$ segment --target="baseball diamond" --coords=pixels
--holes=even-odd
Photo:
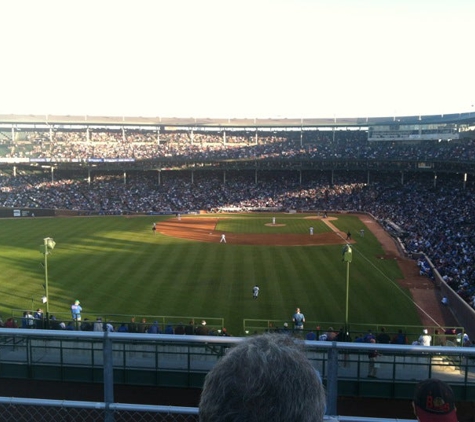
[[[302,234],[295,234],[291,233],[281,234],[236,233],[227,233],[226,237],[227,241],[236,245],[254,245],[293,246],[341,244],[346,244],[342,233],[335,226],[331,225],[333,231],[322,233],[312,237]],[[173,219],[163,221],[158,224],[158,231],[164,235],[205,242],[218,242],[222,232],[214,230],[220,218],[200,218],[186,217],[179,224]],[[262,223],[268,226],[279,227],[285,226],[282,224],[276,224]],[[329,221],[336,218],[322,219],[325,223],[330,225]]]
[[[396,260],[404,276],[397,282],[402,286],[409,289],[413,298],[420,306],[418,310],[422,325],[433,326],[434,320],[439,321],[445,326],[456,326],[457,322],[452,313],[445,307],[440,306],[440,302],[434,284],[429,280],[419,274],[419,270],[412,259],[402,256],[397,247],[393,238],[369,215],[357,215],[365,225],[377,238],[382,245],[385,252],[379,259]],[[337,217],[323,218],[319,216],[301,216],[305,219],[318,219],[322,221],[332,229],[332,233],[322,233],[314,236],[291,234],[248,234],[228,233],[227,238],[231,243],[237,245],[310,246],[355,243],[354,239],[349,241],[345,239],[346,233],[338,230],[332,223]],[[214,229],[220,218],[227,217],[186,217],[178,224],[173,218],[159,222],[158,229],[163,235],[203,242],[218,242],[221,234]]]

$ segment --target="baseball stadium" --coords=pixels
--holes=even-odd
[[[185,333],[218,337],[244,337],[271,331],[288,332],[300,338],[357,342],[369,333],[385,333],[392,340],[402,330],[408,345],[417,345],[423,330],[431,335],[433,347],[468,347],[475,336],[475,286],[473,274],[473,218],[475,181],[475,113],[354,119],[203,119],[0,115],[0,214],[2,218],[2,253],[0,257],[2,296],[0,311],[5,328],[61,332],[72,335],[93,330],[99,320],[107,332],[173,335]],[[306,317],[302,329],[294,330],[294,313],[298,307]],[[81,317],[71,317],[71,305],[80,303]],[[473,377],[473,362],[463,386]],[[259,296],[253,297],[253,286],[259,286]]]
[[[0,420],[14,422],[475,422],[475,86],[472,82],[474,0],[433,1],[423,0],[265,0],[97,1],[25,0],[0,2],[2,50],[0,124]]]

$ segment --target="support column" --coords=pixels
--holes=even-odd
[[[334,416],[338,414],[337,412],[338,382],[338,351],[336,347],[336,342],[332,342],[334,347],[328,350],[328,363],[327,386],[327,405],[326,414],[329,415]]]
[[[105,422],[112,422],[115,420],[114,416],[114,412],[109,409],[109,406],[114,403],[114,380],[113,371],[112,342],[108,334],[107,329],[104,333],[103,354],[103,367],[104,389],[105,415]]]
[[[335,126],[334,128],[333,126],[332,141],[332,146],[333,152],[333,156],[335,156],[336,148],[335,142],[336,138]]]

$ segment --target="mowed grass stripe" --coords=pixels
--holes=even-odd
[[[294,304],[292,307],[299,306],[298,304],[305,300],[309,293],[305,286],[310,278],[311,271],[309,271],[307,267],[299,265],[299,257],[305,253],[302,248],[297,247],[293,248],[276,248],[276,252],[278,255],[275,264],[278,269],[279,274],[284,284],[282,288],[285,294],[286,298]],[[296,280],[301,280],[305,283],[296,282]],[[292,311],[292,309],[288,309],[289,315]]]
[[[262,247],[258,248],[254,247],[255,253],[252,258],[259,279],[258,283],[261,289],[259,296],[259,307],[254,306],[253,311],[247,318],[253,318],[254,314],[256,319],[273,319],[282,317],[281,312],[277,312],[277,309],[285,309],[285,304],[288,299],[283,289],[286,284],[281,282],[284,278],[280,267],[277,263],[277,259],[279,256],[279,248],[272,247]]]
[[[195,299],[197,307],[196,312],[202,315],[223,317],[227,323],[232,323],[230,321],[231,315],[241,314],[242,310],[242,291],[240,287],[242,283],[242,277],[240,269],[241,264],[236,252],[239,248],[237,246],[221,244],[213,244],[208,247],[209,252],[206,258],[206,264],[202,276],[204,279],[200,281],[200,295],[197,294]]]

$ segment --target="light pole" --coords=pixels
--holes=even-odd
[[[43,302],[46,303],[46,327],[49,328],[49,297],[48,274],[48,270],[47,259],[48,255],[54,248],[56,244],[52,238],[48,237],[44,239],[44,244],[40,246],[40,250],[44,255],[44,259],[45,281],[45,297],[43,298]]]
[[[347,263],[346,280],[346,301],[345,324],[345,333],[349,333],[349,320],[348,316],[349,302],[349,272],[350,264],[352,261],[352,248],[350,244],[346,244],[342,251],[343,259],[343,261]]]

